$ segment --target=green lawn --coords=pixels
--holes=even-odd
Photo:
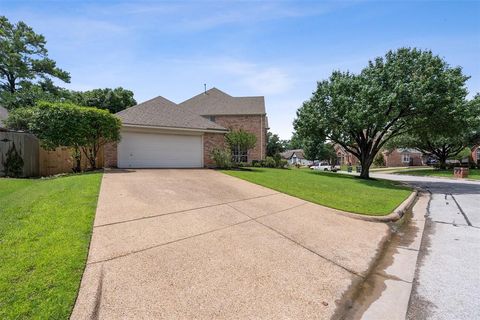
[[[390,213],[411,194],[411,189],[385,180],[364,180],[353,176],[337,173],[321,172],[308,169],[280,169],[252,168],[248,171],[244,170],[238,171],[225,169],[224,173],[309,201],[322,205],[350,212],[371,215],[385,215]]]
[[[68,319],[75,300],[86,261],[101,178],[100,172],[47,179],[0,179],[0,319]]]
[[[438,170],[426,169],[424,170],[418,170],[412,171],[404,170],[396,171],[393,173],[398,174],[402,174],[420,176],[446,177],[450,178],[454,178],[453,174],[453,170]],[[469,169],[469,174],[468,179],[471,179],[480,180],[480,169]]]

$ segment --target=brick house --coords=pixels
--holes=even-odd
[[[213,167],[214,163],[211,157],[211,152],[216,148],[224,148],[224,135],[231,130],[243,129],[256,135],[257,142],[254,148],[247,153],[239,149],[236,155],[246,162],[264,159],[266,150],[266,135],[268,127],[264,101],[264,97],[233,97],[215,88],[209,90],[181,103],[177,104],[162,97],[158,97],[121,111],[116,114],[122,122],[121,136],[122,140],[117,144],[106,146],[105,151],[105,166],[109,167],[130,168],[180,168]]]
[[[479,145],[472,147],[472,152],[471,154],[473,161],[475,164],[480,165],[480,145]]]
[[[354,166],[358,164],[359,164],[359,160],[352,154],[346,150],[340,145],[335,143],[334,147],[337,157],[337,165],[350,165]]]
[[[392,167],[413,166],[420,166],[424,164],[423,158],[423,154],[419,151],[415,149],[411,148],[399,148],[389,151],[384,151],[383,154],[385,162],[386,167]]]

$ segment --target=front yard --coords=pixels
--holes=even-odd
[[[426,176],[439,177],[454,178],[453,174],[453,170],[438,170],[426,169],[424,170],[403,170],[393,172],[396,174],[401,174],[419,176]],[[469,169],[469,174],[468,179],[480,180],[480,169]]]
[[[46,179],[0,179],[0,319],[65,319],[69,317],[76,297],[87,256],[101,178],[101,173],[88,174]]]
[[[386,215],[390,213],[411,194],[411,189],[393,182],[384,180],[363,180],[356,177],[337,173],[321,172],[308,169],[284,169],[252,168],[245,170],[225,170],[224,173],[312,202],[329,207],[345,211],[369,215]]]

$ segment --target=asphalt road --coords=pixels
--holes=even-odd
[[[430,192],[431,198],[428,208],[426,223],[415,274],[412,293],[406,319],[480,319],[480,183],[478,182],[386,174],[372,174],[373,177],[407,182]]]

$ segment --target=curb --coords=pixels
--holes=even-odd
[[[394,209],[392,213],[384,216],[374,216],[362,215],[354,213],[346,212],[337,210],[337,213],[348,217],[360,220],[375,222],[395,222],[401,219],[405,213],[411,209],[418,195],[418,190],[414,190],[407,199],[402,202],[398,207]]]

